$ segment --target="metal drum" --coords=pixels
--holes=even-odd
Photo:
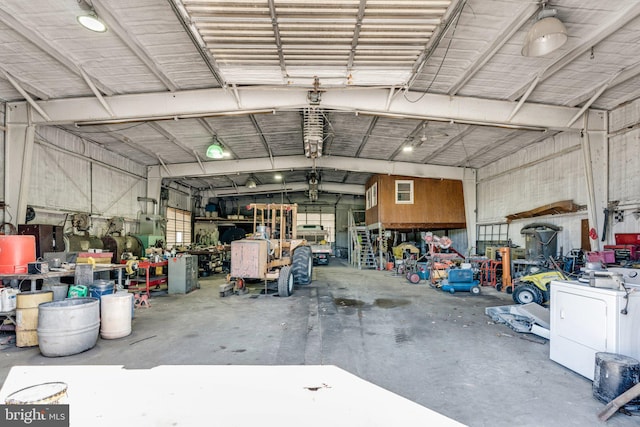
[[[40,306],[37,330],[40,350],[43,356],[50,357],[66,356],[79,353],[94,347],[98,339],[100,323],[100,317],[99,300],[95,298],[69,298],[64,300],[46,303]]]

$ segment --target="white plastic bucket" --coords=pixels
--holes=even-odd
[[[12,311],[16,309],[16,303],[17,299],[16,296],[20,290],[12,288],[0,288],[0,312],[8,312]]]
[[[131,299],[131,316],[132,320],[135,316],[135,312],[134,309],[135,307],[135,303],[133,297]],[[115,293],[125,295],[129,294],[128,290],[119,290]]]
[[[133,294],[129,293],[115,293],[101,296],[101,323],[100,334],[103,339],[115,339],[124,337],[130,335],[132,330],[131,309],[133,302]]]

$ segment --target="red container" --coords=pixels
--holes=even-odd
[[[29,235],[0,235],[0,274],[27,274],[27,264],[36,260],[36,247],[35,236]]]
[[[640,245],[640,233],[615,233],[615,239],[616,245]]]

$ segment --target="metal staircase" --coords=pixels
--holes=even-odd
[[[365,225],[356,222],[354,212],[352,210],[349,216],[349,233],[351,241],[349,255],[349,260],[350,264],[359,269],[366,268],[376,268],[376,261],[371,240],[370,232]]]
[[[358,269],[367,268],[376,268],[376,261],[370,236],[370,232],[365,226],[360,226],[356,228],[357,238],[360,244],[360,250],[358,262]]]

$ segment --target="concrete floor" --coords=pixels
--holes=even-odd
[[[13,345],[3,346],[0,355],[0,377],[3,381],[13,365],[124,365],[128,368],[148,368],[159,365],[189,364],[244,365],[333,364],[371,382],[470,426],[600,426],[596,414],[605,406],[592,397],[591,382],[550,360],[548,342],[531,335],[518,334],[504,325],[495,324],[484,313],[484,307],[513,304],[510,296],[485,287],[480,297],[464,293],[451,295],[423,284],[414,285],[388,272],[355,270],[333,259],[331,265],[314,268],[314,284],[297,289],[291,298],[236,296],[219,298],[218,285],[224,281],[220,275],[201,281],[201,288],[187,295],[153,296],[151,308],[136,310],[132,335],[118,340],[99,340],[95,348],[81,354],[60,358],[44,358],[36,348],[18,348]],[[606,423],[610,426],[637,426],[640,418],[617,414]]]

